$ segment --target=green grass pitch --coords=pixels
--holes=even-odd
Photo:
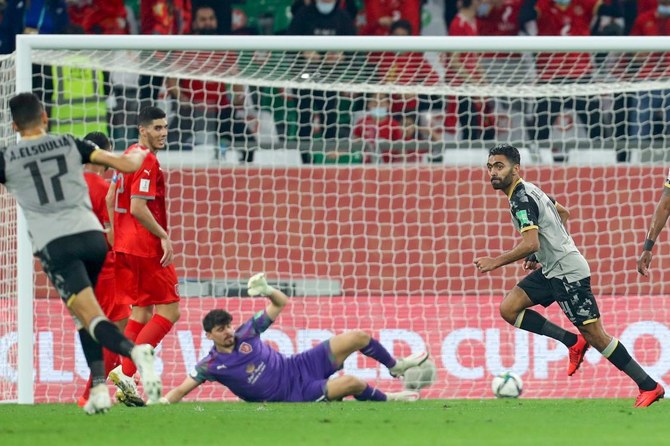
[[[142,408],[115,407],[106,415],[88,416],[74,404],[49,404],[30,406],[0,405],[0,445],[7,446],[147,445],[166,446],[179,445],[294,446],[303,445],[390,446],[449,445],[561,445],[579,444],[592,445],[670,445],[670,402],[661,401],[645,409],[632,409],[633,399],[545,400],[520,400],[429,400],[412,403],[362,403],[350,401],[340,403],[270,404],[236,403],[190,403]]]

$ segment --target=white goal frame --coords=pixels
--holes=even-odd
[[[570,52],[574,51],[591,52],[617,51],[622,52],[667,52],[670,48],[670,36],[650,37],[504,37],[372,37],[350,36],[333,37],[319,36],[168,36],[34,35],[18,35],[16,45],[16,93],[27,92],[32,90],[32,50],[155,50],[159,51],[178,50],[206,50],[295,51],[359,51],[486,52],[502,51],[507,52]],[[18,336],[18,404],[34,404],[33,311],[33,258],[25,220],[19,209],[17,222],[18,242],[17,246]]]

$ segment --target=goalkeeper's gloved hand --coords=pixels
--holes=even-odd
[[[251,277],[248,282],[248,296],[257,296],[259,295],[268,296],[274,291],[274,288],[268,285],[264,273],[258,273]]]

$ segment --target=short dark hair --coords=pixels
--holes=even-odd
[[[43,112],[44,108],[38,97],[34,93],[28,92],[18,94],[9,100],[9,104],[12,120],[20,131],[31,126],[39,123]]]
[[[212,310],[204,317],[202,322],[204,331],[210,333],[214,328],[214,327],[222,325],[225,326],[229,325],[232,321],[232,316],[225,310],[216,309]]]
[[[520,158],[520,154],[517,148],[508,144],[499,144],[489,149],[489,156],[500,155],[504,156],[513,164],[520,165],[521,160]]]
[[[412,35],[413,32],[412,25],[408,20],[403,19],[399,19],[391,24],[390,31],[391,34],[393,34],[395,30],[399,29],[403,29],[407,31],[408,35]]]
[[[112,149],[110,139],[102,132],[98,131],[94,131],[87,134],[83,139],[90,141],[97,145],[101,149],[109,151]]]
[[[166,113],[160,108],[153,106],[148,106],[140,110],[138,120],[138,125],[143,126],[147,126],[151,124],[153,120],[159,119],[163,119],[166,117]]]

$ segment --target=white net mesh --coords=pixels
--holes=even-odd
[[[260,299],[241,299],[248,276],[262,270],[294,299],[266,336],[282,353],[295,353],[344,330],[363,329],[380,339],[397,356],[429,348],[439,369],[437,383],[423,392],[426,397],[491,397],[490,378],[506,368],[523,375],[525,397],[633,396],[634,384],[592,350],[582,370],[568,382],[565,373],[567,350],[553,341],[513,329],[499,318],[497,307],[504,293],[524,275],[519,266],[511,266],[482,277],[471,267],[474,257],[509,249],[517,242],[504,197],[491,190],[485,174],[486,147],[507,141],[521,148],[524,178],[537,184],[573,211],[569,229],[592,267],[594,288],[608,332],[618,337],[657,379],[667,378],[667,274],[659,268],[670,256],[662,238],[655,254],[653,279],[640,279],[634,264],[650,216],[663,185],[669,103],[666,55],[646,52],[540,56],[511,49],[509,53],[336,52],[315,54],[265,51],[35,51],[35,86],[50,107],[51,127],[81,135],[92,130],[108,130],[119,151],[137,140],[134,118],[142,104],[156,103],[168,110],[171,125],[169,150],[159,157],[167,174],[170,233],[177,253],[176,265],[182,286],[182,318],[164,341],[159,355],[166,389],[178,384],[210,345],[201,333],[200,320],[210,308],[226,308],[239,323],[266,304]],[[73,401],[83,389],[86,364],[74,346],[75,332],[54,292],[40,273],[36,277],[37,401]],[[381,366],[358,354],[346,362],[345,370],[390,391],[400,387]],[[231,396],[221,386],[205,385],[191,397],[206,400]],[[68,96],[66,85],[65,78],[89,81],[93,87]],[[569,325],[557,307],[546,311],[558,324]],[[571,79],[571,71],[588,69],[589,75]],[[76,104],[86,104],[84,115],[74,116]]]

